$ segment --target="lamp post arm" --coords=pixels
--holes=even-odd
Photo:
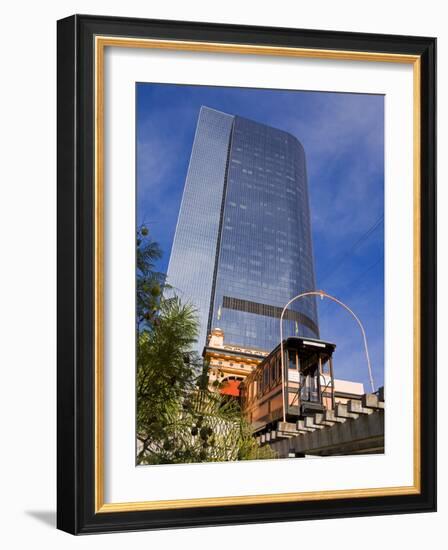
[[[308,296],[320,296],[321,298],[325,297],[340,305],[353,316],[360,328],[363,340],[366,357],[368,372],[372,393],[375,391],[375,387],[373,378],[366,334],[363,326],[360,320],[357,316],[348,306],[338,299],[321,290],[310,291],[304,292],[290,299],[284,307],[280,317],[280,342],[281,350],[282,384],[283,417],[283,421],[286,422],[286,412],[285,389],[285,372],[284,357],[283,334],[283,318],[287,309],[292,303],[301,298]]]

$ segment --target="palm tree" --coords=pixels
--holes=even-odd
[[[166,277],[163,273],[156,271],[155,267],[156,263],[162,256],[162,252],[158,243],[150,239],[147,227],[143,225],[137,231],[136,243],[137,247],[136,261],[137,281],[136,299],[137,321],[137,330],[142,331],[150,329],[153,320],[158,310],[159,303]]]
[[[155,271],[155,261],[161,257],[161,249],[148,235],[148,230],[144,226],[137,232],[137,420],[137,464],[152,464],[273,458],[276,454],[268,447],[259,448],[252,436],[250,426],[242,417],[238,403],[217,392],[211,392],[208,388],[207,366],[192,349],[198,335],[199,324],[196,309],[190,304],[183,304],[177,296],[164,297],[165,275]]]
[[[184,397],[194,391],[196,381],[191,362],[197,360],[190,350],[197,336],[198,323],[194,309],[189,305],[183,305],[177,297],[167,299],[160,299],[156,318],[152,319],[152,329],[141,330],[138,335],[137,358],[137,437],[141,445],[138,457],[141,461],[145,455],[155,455],[154,460],[158,462],[160,456],[164,456],[163,445],[167,446],[175,429],[174,421],[179,415]]]

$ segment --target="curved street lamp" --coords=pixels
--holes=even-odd
[[[325,297],[340,305],[351,314],[358,324],[362,334],[366,357],[369,377],[372,393],[376,390],[375,389],[370,360],[368,349],[367,340],[364,328],[360,320],[356,315],[346,304],[322,290],[316,290],[314,291],[308,291],[300,294],[292,298],[283,308],[280,318],[280,329],[281,351],[282,381],[282,390],[283,412],[283,421],[286,422],[285,391],[285,374],[284,359],[283,336],[283,316],[290,304],[301,298],[308,296],[320,296],[322,300]]]

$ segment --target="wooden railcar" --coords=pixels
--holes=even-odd
[[[281,345],[277,346],[240,385],[240,397],[243,414],[252,425],[254,432],[268,428],[284,418],[288,422],[294,422],[311,414],[334,408],[334,390],[333,353],[335,349],[335,344],[316,339],[301,337],[291,337],[283,340],[284,366],[284,373],[282,378],[281,351]]]

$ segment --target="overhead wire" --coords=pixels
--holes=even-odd
[[[323,289],[323,283],[329,279],[349,258],[355,251],[357,249],[364,244],[373,233],[380,227],[384,220],[384,213],[349,247],[349,248],[340,255],[338,260],[334,266],[329,270],[328,270],[319,283],[319,287]],[[384,254],[370,266],[347,285],[352,289],[358,284],[360,280],[384,258]],[[330,303],[326,302],[320,312],[321,316],[328,308]]]
[[[320,282],[319,286],[320,286],[341,267],[354,251],[360,246],[379,228],[381,224],[384,220],[384,213],[375,221],[373,225],[368,228],[357,240],[350,248],[343,252],[339,259],[333,267],[326,272]]]

